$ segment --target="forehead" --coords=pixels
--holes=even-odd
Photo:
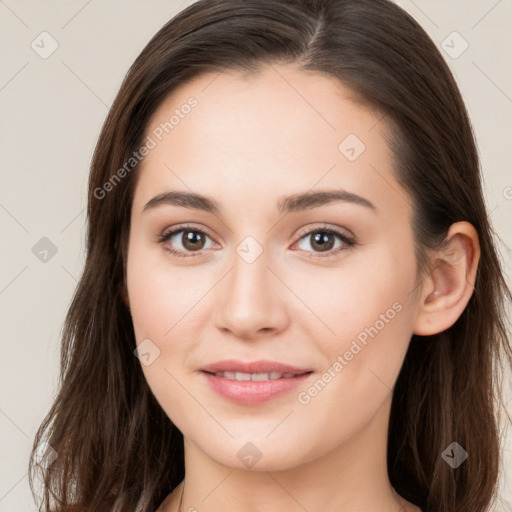
[[[145,198],[175,187],[199,190],[206,195],[246,198],[252,193],[260,198],[309,189],[315,186],[343,188],[375,198],[382,194],[382,185],[393,180],[391,154],[384,137],[386,127],[381,115],[355,101],[352,93],[335,78],[320,73],[300,70],[293,65],[268,65],[256,74],[246,75],[236,72],[210,73],[200,75],[172,92],[155,112],[147,126],[146,135],[153,139],[155,146],[142,160],[136,194]]]
[[[204,149],[200,153],[204,155],[210,149],[216,148],[218,152],[240,153],[247,157],[253,155],[274,160],[288,157],[289,149],[298,157],[310,154],[303,142],[310,142],[338,152],[338,144],[348,133],[354,133],[370,142],[367,132],[375,126],[380,117],[367,108],[355,102],[353,93],[333,77],[316,72],[299,70],[295,65],[267,65],[258,72],[249,75],[238,72],[210,73],[200,75],[171,93],[158,108],[148,124],[147,134],[159,129],[170,147],[173,143],[183,151],[183,143],[187,141],[187,148],[198,144]],[[196,105],[192,109],[187,106],[192,97]],[[172,126],[165,129],[173,115]]]

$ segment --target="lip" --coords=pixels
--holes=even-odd
[[[246,363],[234,360],[226,360],[208,365],[201,369],[201,374],[213,391],[235,403],[246,405],[257,405],[268,401],[301,385],[313,375],[313,371],[308,369],[300,368],[273,361],[266,361],[262,360]],[[224,371],[251,373],[268,373],[272,371],[283,373],[296,373],[294,377],[283,378],[260,381],[239,381],[215,375],[214,372],[226,372]]]
[[[245,362],[232,359],[215,362],[199,369],[204,372],[212,373],[229,371],[249,373],[268,373],[273,371],[283,373],[293,373],[297,375],[313,371],[312,369],[295,367],[274,361],[265,360],[261,360],[250,362]]]

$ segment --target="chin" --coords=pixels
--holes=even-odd
[[[258,440],[250,441],[251,437],[245,435],[242,439],[235,437],[226,442],[216,440],[215,445],[211,445],[211,439],[205,441],[208,446],[195,445],[209,457],[220,465],[236,470],[260,472],[288,470],[308,461],[304,449],[304,445],[296,442],[284,445],[281,438],[274,441],[270,440],[264,440],[265,433]]]

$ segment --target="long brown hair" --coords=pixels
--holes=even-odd
[[[388,142],[393,152],[396,177],[411,196],[414,209],[413,229],[420,272],[427,272],[426,248],[438,249],[452,223],[468,220],[478,231],[481,255],[474,292],[464,312],[453,326],[440,334],[426,337],[414,335],[394,389],[389,430],[387,463],[390,481],[398,493],[427,512],[485,512],[496,499],[500,456],[499,401],[502,397],[500,371],[512,365],[512,350],[507,332],[505,307],[512,300],[497,252],[497,235],[493,232],[483,198],[479,160],[469,117],[453,76],[434,43],[414,19],[389,0],[201,0],[186,8],[162,27],[132,64],[112,105],[97,143],[90,171],[86,262],[63,327],[59,394],[36,434],[28,473],[33,494],[36,469],[45,481],[41,510],[72,511],[114,510],[152,512],[184,477],[183,435],[170,421],[150,391],[134,352],[136,345],[130,313],[124,301],[129,223],[138,165],[126,169],[126,164],[143,142],[150,117],[170,92],[202,73],[236,70],[254,74],[264,65],[279,62],[296,64],[302,69],[328,73],[354,92],[354,98],[378,112],[388,125]],[[454,441],[470,454],[466,461],[455,469],[445,462],[440,454]],[[56,453],[49,450],[36,464],[36,452],[44,440]]]

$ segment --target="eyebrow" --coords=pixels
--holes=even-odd
[[[354,193],[340,189],[335,190],[325,190],[313,192],[299,193],[281,198],[278,202],[278,211],[281,213],[287,213],[300,211],[315,208],[339,201],[356,204],[370,209],[377,213],[377,207],[367,199]],[[144,207],[142,213],[162,205],[180,206],[186,208],[200,210],[218,215],[221,213],[221,208],[220,203],[213,199],[196,193],[183,191],[169,191],[158,195],[149,200]]]

